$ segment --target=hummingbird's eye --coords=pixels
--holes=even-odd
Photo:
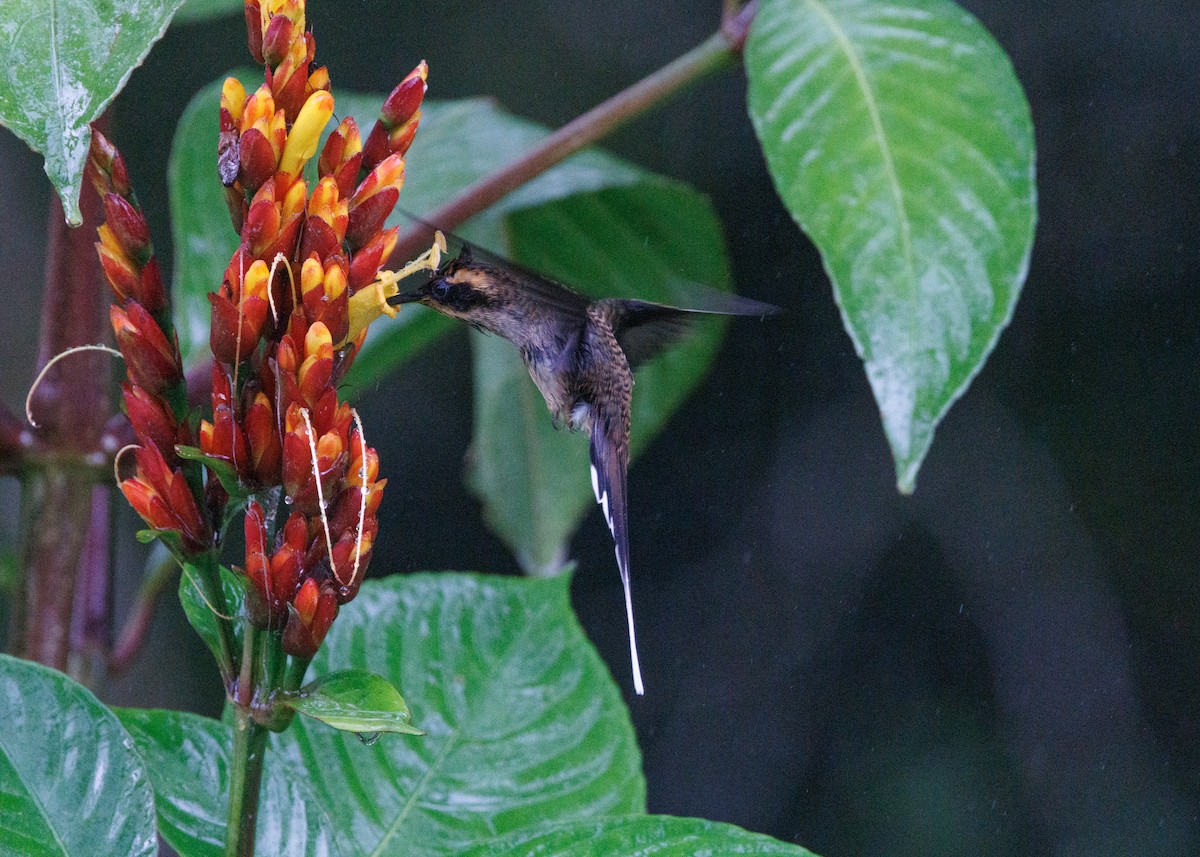
[[[450,285],[445,279],[440,279],[434,283],[431,289],[431,294],[437,301],[445,301],[449,294],[450,290]]]

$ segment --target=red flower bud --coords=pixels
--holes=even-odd
[[[156,394],[182,381],[183,375],[177,343],[168,342],[162,330],[148,312],[136,301],[129,299],[122,308],[114,304],[110,309],[110,316],[118,346],[126,362],[128,376],[134,384]]]
[[[138,266],[145,264],[151,252],[150,239],[147,223],[139,210],[124,198],[113,193],[108,193],[103,196],[106,223],[126,254],[134,259]]]
[[[294,27],[293,23],[286,15],[275,15],[270,20],[262,37],[262,45],[263,61],[271,66],[276,66],[286,58],[293,39]]]
[[[270,485],[279,484],[281,477],[280,470],[282,451],[279,436],[279,430],[269,398],[265,394],[259,392],[247,412],[244,423],[250,449],[251,469],[255,480],[261,485]]]
[[[391,130],[408,121],[417,111],[427,90],[428,66],[423,59],[393,90],[385,100],[380,110],[380,118]]]
[[[196,552],[206,549],[211,541],[211,534],[200,512],[182,471],[168,467],[159,450],[153,443],[148,443],[134,451],[138,466],[137,476],[120,482],[121,489],[132,506],[153,529],[179,532],[186,549]]]
[[[375,233],[365,245],[355,252],[350,267],[348,280],[351,291],[356,292],[374,281],[381,267],[391,255],[398,239],[399,227],[395,227]]]
[[[170,466],[175,466],[178,461],[174,447],[177,441],[178,425],[169,405],[160,397],[152,394],[143,388],[122,382],[122,390],[125,410],[135,435],[141,443],[153,443]]]
[[[306,221],[298,254],[299,258],[306,259],[314,256],[322,260],[331,255],[340,251],[341,247],[337,234],[331,226],[318,216],[309,216]]]
[[[346,116],[327,140],[318,163],[318,174],[319,178],[332,177],[336,180],[340,198],[348,198],[352,193],[363,158],[360,134],[357,124],[352,117]]]
[[[282,648],[290,655],[309,659],[315,654],[337,614],[338,610],[336,598],[328,584],[320,586],[310,577],[301,586],[294,601],[282,639]]]
[[[167,299],[157,258],[151,257],[143,267],[138,287],[133,296],[140,303],[152,314],[156,315],[167,308]]]
[[[246,297],[241,304],[241,311],[226,295],[219,293],[208,293],[211,309],[210,347],[217,360],[229,364],[248,359],[257,348],[265,326],[269,308],[267,300],[253,296]]]
[[[403,155],[411,144],[416,132],[420,117],[419,107],[426,92],[427,66],[423,60],[389,95],[382,106],[379,120],[374,125],[364,146],[364,167],[372,169],[390,155],[395,154]]]
[[[360,204],[351,208],[346,234],[346,240],[352,250],[356,250],[365,244],[380,231],[398,200],[399,190],[389,186],[369,197]]]
[[[244,16],[247,32],[248,45],[251,54],[257,63],[262,64],[264,60],[263,49],[263,36],[261,20],[260,0],[245,0],[244,11]]]
[[[251,476],[248,445],[242,427],[238,424],[233,406],[230,380],[220,361],[212,361],[212,388],[213,422],[202,421],[200,429],[200,447],[208,455],[225,460],[233,464],[240,478],[247,479]]]
[[[244,187],[248,192],[253,194],[268,180],[273,176],[278,167],[278,153],[264,134],[256,127],[252,127],[240,137],[239,176]]]
[[[110,192],[127,199],[132,196],[132,188],[123,159],[116,147],[101,133],[93,129],[91,145],[89,151],[87,169],[88,175],[98,193],[101,197]]]

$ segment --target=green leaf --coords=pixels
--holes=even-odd
[[[164,32],[173,14],[184,0],[6,0],[0,7],[0,32],[4,33],[5,53],[0,68],[0,121],[45,158],[45,171],[58,191],[69,223],[81,223],[78,199],[91,135],[89,123],[100,115]]]
[[[221,857],[224,853],[226,827],[232,729],[221,722],[191,714],[158,710],[123,709],[117,712],[146,761],[154,791],[161,836],[178,852],[189,857]],[[268,752],[265,763],[257,829],[257,854],[329,856],[341,853],[331,836],[332,822],[313,798],[310,779],[315,774],[294,770],[276,753]]]
[[[186,0],[174,18],[174,23],[189,23],[195,21],[202,21],[241,13],[244,7],[244,0]]]
[[[729,277],[720,227],[710,204],[699,193],[677,183],[655,178],[634,186],[581,195],[513,214],[507,221],[513,258],[594,296],[619,295],[686,306],[695,283],[727,289]],[[585,436],[555,429],[547,409],[513,346],[498,337],[475,336],[475,422],[468,480],[483,503],[486,521],[514,551],[527,573],[553,574],[563,565],[568,541],[583,517],[594,506]],[[698,318],[693,333],[637,373],[632,406],[632,456],[637,456],[703,378],[718,347],[723,317]]]
[[[318,676],[345,669],[368,670],[403,688],[415,721],[428,731],[424,737],[386,736],[368,746],[349,735],[299,717],[273,744],[296,770],[307,770],[318,803],[334,821],[334,834],[346,853],[381,855],[457,855],[489,838],[550,819],[584,818],[645,811],[645,786],[632,727],[615,685],[577,623],[568,600],[568,579],[536,580],[445,573],[366,581],[357,599],[343,608],[312,665]]]
[[[326,676],[302,688],[296,696],[280,699],[281,704],[322,722],[335,729],[359,734],[393,732],[420,735],[425,734],[412,725],[410,712],[398,690],[383,678],[362,670],[344,670]]]
[[[183,565],[179,586],[179,598],[188,621],[208,646],[219,663],[220,659],[220,637],[217,608],[206,600],[202,588],[202,571],[189,563]],[[245,577],[224,566],[220,566],[220,574],[228,616],[235,620],[243,615],[246,592]],[[233,621],[235,651],[241,651],[242,622]]]
[[[814,857],[806,849],[741,829],[732,825],[697,819],[666,816],[631,816],[545,825],[531,828],[492,841],[466,853],[468,857],[583,857],[600,854],[610,857],[675,857],[751,855],[778,857]]]
[[[0,716],[5,726],[0,732],[0,854],[4,857],[93,857],[156,854],[154,800],[145,766],[118,719],[86,689],[57,671],[0,654]]]
[[[937,425],[982,366],[1011,316],[1027,271],[1036,215],[1033,131],[1028,105],[1006,55],[974,17],[946,0],[864,3],[859,0],[763,0],[746,47],[750,113],[783,203],[820,250],[848,331],[864,362],[894,457],[900,491],[910,492]]]
[[[244,499],[250,493],[241,485],[235,465],[231,461],[204,453],[200,448],[180,444],[175,447],[176,452],[180,458],[204,464],[216,477],[227,494],[235,501]]]

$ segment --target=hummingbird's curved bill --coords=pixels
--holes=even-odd
[[[625,598],[635,692],[644,694],[636,642],[630,586],[627,487],[633,370],[683,336],[697,314],[763,316],[779,312],[779,307],[697,286],[695,306],[684,308],[632,299],[609,298],[594,300],[544,276],[465,244],[460,252],[440,266],[420,288],[391,298],[389,304],[418,303],[509,340],[518,350],[556,423],[590,435],[591,483],[612,534]]]

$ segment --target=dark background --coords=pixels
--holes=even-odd
[[[605,144],[640,165],[687,180],[711,195],[724,221],[738,289],[791,310],[768,325],[734,323],[715,371],[631,471],[632,556],[647,697],[629,700],[645,759],[651,811],[726,820],[808,846],[823,855],[1183,855],[1200,853],[1200,496],[1197,213],[1200,209],[1200,12],[1193,3],[1041,3],[965,1],[1010,55],[1031,103],[1037,136],[1040,221],[1025,293],[990,362],[941,427],[912,497],[898,497],[878,415],[815,252],[779,207],[745,114],[744,80],[737,71],[703,84]],[[557,126],[688,49],[716,28],[718,2],[319,2],[309,13],[336,88],[385,92],[423,56],[430,62],[431,98],[491,94],[516,113]],[[515,572],[513,560],[482,524],[476,502],[455,479],[469,441],[471,416],[468,342],[461,332],[430,349],[362,402],[390,482],[373,572],[452,568]],[[114,105],[112,135],[124,151],[169,269],[164,168],[174,121],[195,90],[246,58],[240,21],[172,28]],[[31,379],[48,193],[40,162],[9,134],[0,134],[0,251],[7,277],[0,346],[6,403],[18,406]],[[153,655],[101,691],[113,703],[216,709],[220,693],[209,658],[170,603],[157,620]],[[626,631],[608,531],[594,512],[573,543],[575,606],[628,694]],[[123,592],[135,584],[137,549],[118,539],[129,559]]]

